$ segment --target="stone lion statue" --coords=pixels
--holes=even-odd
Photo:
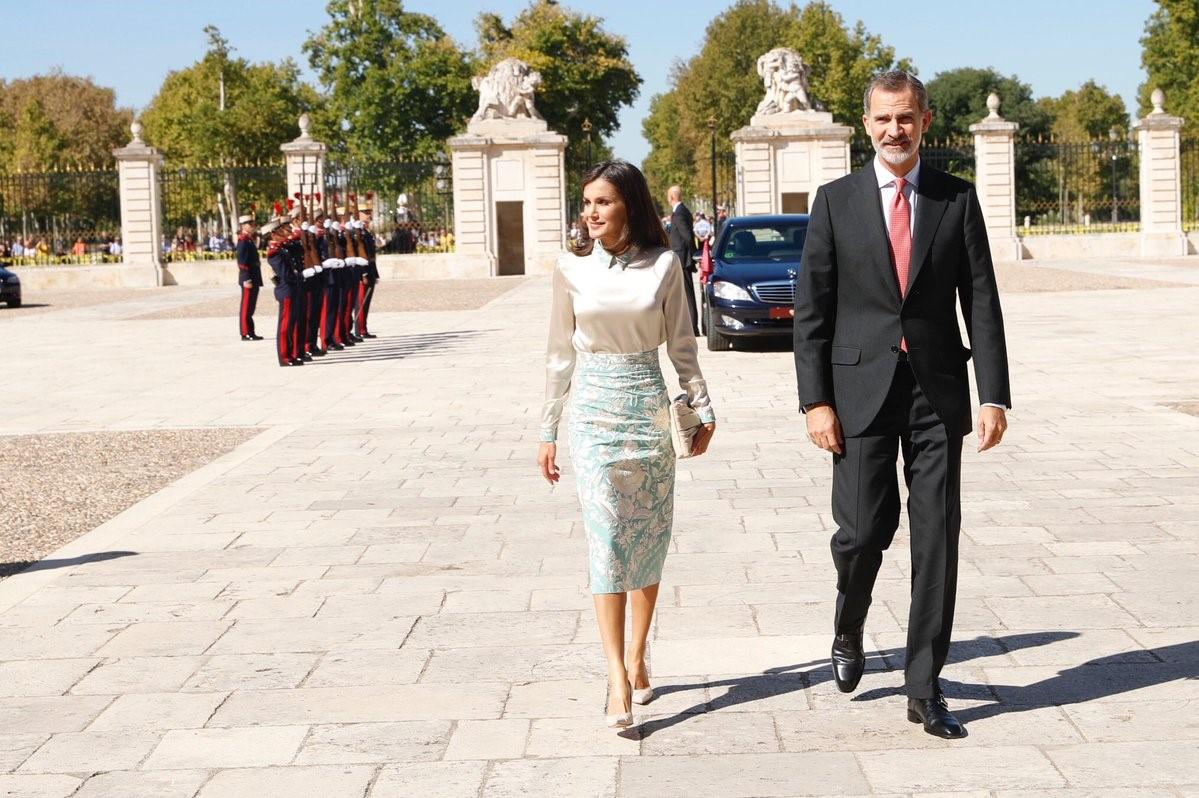
[[[760,57],[757,62],[757,72],[764,82],[765,96],[756,109],[756,115],[783,113],[799,110],[813,110],[814,106],[809,96],[809,79],[810,68],[793,48],[780,47],[771,50]]]
[[[515,58],[507,58],[495,65],[486,76],[476,76],[472,78],[472,86],[480,93],[478,109],[472,117],[472,121],[491,119],[526,117],[536,119],[543,118],[534,106],[534,94],[542,79],[540,73],[530,69],[526,63]]]

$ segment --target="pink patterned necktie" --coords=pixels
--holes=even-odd
[[[894,182],[896,191],[890,210],[889,237],[891,252],[901,296],[905,298],[908,288],[912,244],[911,229],[911,205],[904,191],[907,181],[903,178],[896,178]],[[906,339],[901,338],[900,349],[907,352]]]

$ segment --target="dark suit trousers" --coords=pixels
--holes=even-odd
[[[686,296],[694,334],[699,336],[697,303],[694,284],[693,271],[687,268],[685,263],[683,270],[684,284]],[[682,254],[675,252],[682,259]]]
[[[860,436],[845,439],[845,455],[834,455],[832,510],[837,529],[830,544],[837,571],[838,596],[835,623],[836,633],[852,632],[863,628],[883,554],[891,543],[899,522],[900,501],[896,470],[897,458],[902,450],[904,479],[907,485],[912,569],[905,680],[908,697],[931,698],[948,654],[955,605],[960,515],[960,475],[962,435],[940,423],[905,359],[898,363],[890,390],[878,415]]]

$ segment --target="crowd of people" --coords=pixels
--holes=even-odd
[[[39,235],[23,237],[17,236],[0,240],[0,259],[18,265],[65,263],[96,263],[109,262],[121,259],[122,249],[120,238],[113,235],[90,236],[76,235],[70,247],[56,245],[54,239]]]

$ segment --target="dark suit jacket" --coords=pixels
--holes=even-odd
[[[252,238],[245,236],[239,236],[236,248],[236,258],[239,272],[238,279],[239,285],[247,280],[252,282],[253,286],[260,288],[263,284],[259,252]]]
[[[695,237],[693,227],[693,216],[690,210],[684,204],[680,203],[677,209],[672,212],[669,236],[671,249],[678,257],[683,268],[688,271],[695,271],[695,265],[693,257],[695,250]]]
[[[973,354],[980,403],[1011,404],[1003,320],[985,227],[975,189],[970,183],[922,163],[919,181],[908,294],[902,301],[891,255],[873,163],[861,170],[821,187],[814,200],[795,295],[794,347],[800,406],[826,401],[834,405],[846,437],[860,435],[881,409],[893,377],[900,339],[906,337],[911,364],[919,385],[946,427],[967,434],[971,427],[971,407],[966,366],[972,351],[962,345],[956,313],[959,298]]]

